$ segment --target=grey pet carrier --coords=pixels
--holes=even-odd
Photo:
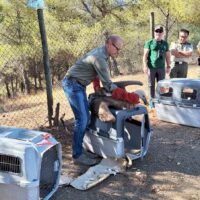
[[[6,127],[0,126],[0,195],[1,195],[0,199],[5,200],[37,200],[42,199],[46,200],[49,199],[58,187],[60,175],[61,167],[61,147],[60,143],[55,140],[49,133],[24,129],[10,127]]]
[[[136,159],[145,156],[147,152],[149,143],[150,142],[150,138],[152,131],[150,127],[149,119],[146,107],[138,105],[131,109],[121,110],[111,109],[111,113],[112,112],[116,118],[116,123],[106,122],[102,122],[96,115],[92,114],[91,117],[91,122],[89,128],[84,138],[84,145],[86,149],[99,155],[105,158],[109,157],[113,157],[118,158],[123,157],[127,155],[132,159]]]
[[[156,90],[156,98],[154,99],[155,107],[157,114],[158,119],[165,121],[196,127],[200,127],[200,80],[181,78],[182,79],[178,78],[176,79],[172,79],[159,81]]]

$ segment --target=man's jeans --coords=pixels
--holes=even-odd
[[[66,96],[69,102],[75,117],[75,122],[73,139],[72,150],[73,158],[78,158],[82,153],[82,145],[84,134],[88,124],[89,118],[89,110],[87,98],[86,91],[85,87],[78,83],[74,80],[71,80],[67,78],[64,78],[62,82],[62,86],[64,90]]]

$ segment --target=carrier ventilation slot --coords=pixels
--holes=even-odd
[[[59,158],[58,157],[57,146],[53,146],[53,147],[47,150],[43,155],[41,166],[40,179],[40,198],[42,199],[46,197],[54,188],[56,184],[57,179],[59,172],[59,168],[58,168],[60,163],[58,162]]]
[[[18,174],[21,173],[21,166],[20,159],[17,157],[6,155],[0,154],[0,171],[5,172],[9,172]]]

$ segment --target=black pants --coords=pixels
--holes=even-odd
[[[170,78],[187,78],[188,68],[188,63],[184,62],[180,63],[179,65],[179,63],[175,63],[175,65],[171,70],[170,74]]]
[[[148,77],[148,82],[150,90],[150,98],[155,98],[155,84],[156,80],[157,82],[161,80],[165,79],[165,68],[151,68],[150,70],[149,68]]]
[[[199,67],[200,65],[200,55],[197,60],[198,64]]]

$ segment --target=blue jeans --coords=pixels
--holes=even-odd
[[[82,153],[82,147],[83,139],[89,120],[89,110],[87,98],[86,89],[85,87],[78,83],[74,80],[71,80],[67,78],[64,78],[62,82],[62,86],[64,90],[64,92],[68,100],[74,114],[75,118],[75,122],[73,139],[72,148],[72,157],[74,158],[78,158]]]

